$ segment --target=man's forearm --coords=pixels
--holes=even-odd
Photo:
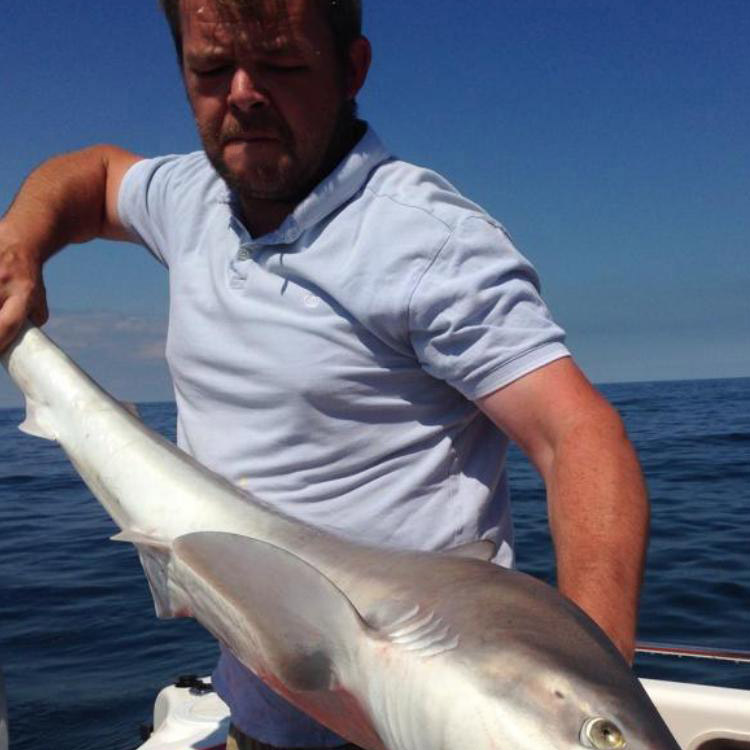
[[[9,209],[0,221],[0,351],[13,339],[26,317],[40,325],[46,320],[47,310],[41,267],[50,256],[67,244],[85,242],[98,236],[119,239],[129,238],[116,215],[116,198],[122,176],[139,157],[112,146],[97,146],[56,157],[43,164],[28,177]]]
[[[583,419],[571,428],[556,450],[547,478],[550,521],[557,561],[558,586],[563,593],[574,601],[605,630],[628,660],[633,658],[639,593],[642,580],[648,533],[649,507],[644,480],[636,456],[616,413],[606,410],[595,419]]]
[[[107,148],[98,146],[49,159],[27,178],[6,214],[0,222],[3,246],[12,245],[19,251],[33,255],[36,260],[43,261],[66,244],[88,241],[101,233],[105,215],[107,171]]]

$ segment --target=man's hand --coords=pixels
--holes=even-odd
[[[638,601],[646,552],[649,510],[645,486],[638,462],[618,414],[589,383],[569,357],[554,362],[479,400],[478,405],[523,449],[544,479],[547,490],[549,521],[555,548],[558,588],[583,609],[607,634],[629,663],[633,661]]]
[[[28,318],[36,325],[41,326],[48,320],[48,312],[46,294],[41,271],[41,260],[27,248],[24,248],[19,238],[14,237],[12,230],[0,221],[0,351],[4,350],[14,339],[24,321]]]

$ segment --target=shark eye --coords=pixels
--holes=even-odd
[[[626,746],[625,736],[620,728],[611,721],[603,718],[591,718],[585,722],[581,730],[581,740],[582,744],[595,750],[620,750]]]

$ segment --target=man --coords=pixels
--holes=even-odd
[[[178,442],[199,460],[286,512],[357,538],[388,545],[440,549],[484,536],[498,542],[497,563],[512,564],[512,539],[504,465],[507,435],[522,447],[545,479],[560,588],[603,627],[627,659],[633,655],[637,599],[644,557],[648,507],[638,464],[619,419],[576,368],[538,294],[536,276],[496,222],[432,172],[395,160],[355,112],[355,97],[365,81],[370,61],[370,44],[360,33],[357,0],[163,0],[204,152],[147,160],[106,145],[53,159],[31,175],[0,224],[0,348],[8,344],[26,316],[41,324],[47,315],[40,265],[61,246],[99,236],[141,242],[169,267],[171,306],[167,351],[178,407]],[[224,652],[213,681],[231,707],[236,747],[324,747],[345,742],[290,708]]]

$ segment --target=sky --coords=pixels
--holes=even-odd
[[[397,156],[437,170],[504,224],[520,249],[539,270],[546,302],[566,331],[575,358],[594,383],[750,376],[750,0],[365,0],[365,30],[373,44],[374,62],[359,101],[361,112]],[[155,0],[56,0],[8,0],[0,37],[0,213],[6,210],[27,172],[49,156],[105,141],[146,156],[189,151],[200,147],[182,88],[168,31]],[[168,302],[166,272],[141,247],[97,241],[64,249],[47,264],[45,275],[51,312],[48,333],[117,397],[134,401],[172,400],[163,354]],[[0,406],[19,406],[22,400],[6,376],[0,376]]]

